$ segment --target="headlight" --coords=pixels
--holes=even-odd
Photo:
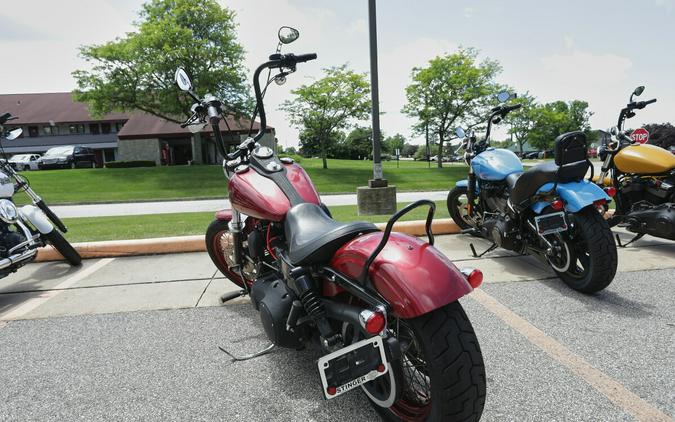
[[[14,203],[3,198],[0,202],[0,219],[8,224],[12,224],[17,222],[18,218],[18,211]]]

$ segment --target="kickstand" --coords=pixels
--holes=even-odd
[[[615,234],[616,242],[617,243],[619,247],[625,248],[626,247],[630,244],[638,240],[644,236],[646,234],[642,233],[639,233],[634,236],[631,240],[624,244],[623,245],[618,234]]]
[[[497,244],[493,242],[492,245],[480,254],[477,254],[477,253],[473,244],[474,243],[470,243],[470,248],[474,257],[479,258],[497,248],[498,246]]]
[[[272,343],[263,349],[257,352],[251,354],[240,356],[236,356],[231,353],[225,349],[221,346],[218,346],[220,350],[227,354],[227,355],[231,357],[233,362],[250,360],[251,359],[256,358],[269,353],[273,351],[276,346]]]

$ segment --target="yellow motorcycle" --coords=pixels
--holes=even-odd
[[[624,247],[648,234],[657,237],[675,240],[675,155],[664,149],[654,145],[637,143],[623,130],[625,120],[635,116],[635,110],[643,109],[648,105],[654,103],[656,99],[645,101],[633,101],[633,97],[641,95],[645,86],[640,86],[633,91],[626,107],[621,110],[617,126],[610,129],[613,140],[605,147],[600,156],[603,160],[602,170],[597,181],[615,201],[615,211],[613,216],[608,220],[610,227],[617,226],[624,227],[636,235],[627,243],[622,245],[617,235],[617,244]]]

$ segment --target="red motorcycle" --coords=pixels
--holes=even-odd
[[[219,126],[223,117],[223,104],[212,95],[197,97],[185,71],[177,69],[176,83],[195,100],[193,115],[183,126],[211,124],[218,147],[223,157],[232,209],[218,212],[205,237],[210,257],[223,274],[242,289],[222,297],[223,302],[247,294],[259,312],[264,330],[273,344],[259,352],[236,360],[259,356],[275,346],[298,349],[316,343],[324,355],[317,362],[325,399],[331,399],[360,386],[380,414],[388,420],[478,421],[484,408],[486,386],[483,359],[475,333],[458,299],[468,294],[483,281],[480,270],[460,270],[433,246],[434,240],[430,227],[436,204],[425,200],[416,202],[395,213],[383,232],[368,222],[341,223],[333,220],[305,171],[290,159],[277,157],[271,148],[259,144],[266,127],[263,94],[272,81],[281,82],[296,69],[296,64],[316,59],[316,54],[279,54],[280,47],[297,39],[298,31],[284,26],[280,31],[277,52],[255,70],[253,81],[260,129],[255,137],[246,139],[234,152],[227,155]],[[429,242],[392,231],[394,221],[418,206],[429,206],[426,228]],[[268,69],[267,82],[262,90],[259,78]]]

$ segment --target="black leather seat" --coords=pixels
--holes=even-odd
[[[511,193],[511,204],[519,205],[535,194],[540,187],[547,183],[565,183],[582,180],[591,165],[587,158],[586,138],[583,132],[578,131],[562,134],[555,139],[555,161],[535,165],[523,173],[514,173],[506,177],[506,181]]]
[[[287,213],[285,223],[285,233],[289,248],[288,254],[292,264],[302,266],[323,263],[327,263],[338,249],[345,243],[361,233],[373,232],[378,230],[375,224],[364,222],[340,223],[329,217],[320,206],[309,203],[303,203],[293,206]]]

